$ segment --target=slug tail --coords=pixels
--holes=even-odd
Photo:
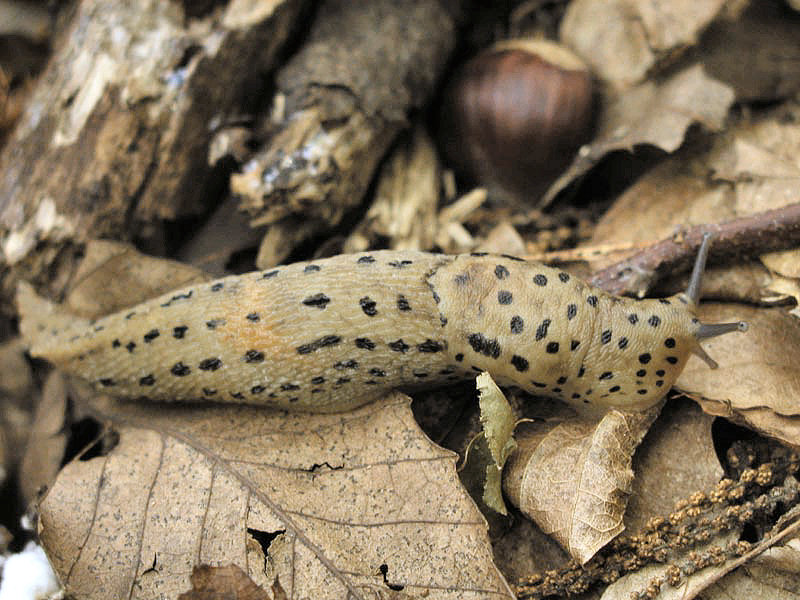
[[[31,356],[38,358],[44,358],[55,364],[59,364],[70,358],[76,353],[75,340],[86,332],[90,325],[90,321],[68,313],[54,303],[39,296],[28,282],[20,282],[17,287],[16,302],[20,320],[20,332]]]

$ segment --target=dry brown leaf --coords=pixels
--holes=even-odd
[[[112,403],[115,418],[126,421],[119,429],[119,445],[106,456],[67,464],[41,505],[40,535],[51,561],[69,591],[83,598],[125,597],[134,589],[139,597],[173,596],[189,588],[189,573],[196,564],[236,564],[260,587],[268,590],[277,576],[289,597],[338,598],[416,597],[439,598],[512,598],[512,593],[492,562],[485,521],[456,479],[453,454],[433,445],[418,428],[411,415],[406,396],[397,394],[344,415],[289,414],[239,406],[185,408]]]
[[[251,580],[242,569],[235,565],[229,565],[218,567],[214,567],[207,565],[193,567],[191,578],[192,589],[179,595],[177,600],[272,600],[268,594]]]
[[[39,491],[49,485],[55,478],[63,461],[67,440],[65,427],[67,407],[67,390],[64,378],[60,373],[53,371],[49,375],[43,387],[41,397],[36,409],[20,466],[20,489],[23,499],[28,502],[34,499]]]
[[[780,309],[757,309],[741,305],[703,304],[700,310],[701,319],[708,322],[719,322],[734,319],[746,320],[751,328],[743,335],[721,337],[708,340],[704,344],[708,352],[721,366],[713,371],[695,357],[690,359],[676,386],[692,395],[704,398],[702,405],[707,412],[737,417],[763,433],[796,446],[800,445],[800,408],[797,402],[800,391],[800,323],[797,318]]]
[[[714,417],[704,414],[696,404],[683,399],[675,399],[667,403],[637,450],[633,460],[634,479],[632,492],[624,520],[627,531],[634,533],[642,529],[651,517],[668,515],[673,509],[677,501],[690,497],[693,493],[712,489],[724,474],[717,457],[711,433],[711,427]]]
[[[131,245],[105,240],[94,240],[87,243],[85,256],[73,280],[73,284],[64,306],[70,313],[80,316],[92,317],[111,313],[191,283],[204,281],[210,279],[205,273],[195,268],[176,261],[148,256],[137,251]]]
[[[638,444],[657,415],[659,406],[642,413],[609,412],[600,422],[578,421],[564,422],[549,430],[539,424],[522,424],[517,434],[519,450],[510,457],[504,477],[504,488],[508,497],[521,511],[534,520],[544,532],[551,535],[580,563],[585,563],[601,548],[624,529],[622,522],[632,482],[631,458]]]
[[[663,56],[677,52],[695,43],[699,35],[718,14],[727,0],[683,0],[664,3],[647,0],[576,0],[570,3],[561,25],[560,37],[590,64],[594,73],[606,81],[620,87],[641,81]]]
[[[554,199],[556,195],[573,181],[587,172],[609,153],[616,151],[631,151],[638,145],[650,145],[672,153],[682,144],[687,130],[693,123],[700,123],[704,128],[714,131],[721,129],[734,98],[734,93],[730,87],[708,76],[700,65],[694,65],[680,71],[658,84],[648,81],[626,91],[610,102],[598,119],[598,132],[594,140],[580,151],[571,165],[551,186],[542,199],[542,204],[546,205]]]

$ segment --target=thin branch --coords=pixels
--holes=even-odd
[[[589,281],[594,285],[614,294],[644,294],[656,281],[670,274],[688,269],[692,263],[705,233],[710,231],[714,236],[709,259],[717,261],[733,258],[749,258],[758,254],[800,246],[800,202],[787,206],[718,224],[700,225],[681,229],[674,235],[645,249],[629,258],[597,272]]]

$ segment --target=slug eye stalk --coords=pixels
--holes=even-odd
[[[707,232],[703,237],[694,265],[688,286],[684,296],[690,308],[695,309],[699,303],[702,285],[702,280],[713,235]],[[726,323],[712,324],[700,323],[695,333],[698,343],[692,352],[707,363],[710,368],[714,369],[718,368],[718,364],[710,357],[700,345],[698,341],[738,331],[745,333],[748,329],[748,324],[742,321]]]

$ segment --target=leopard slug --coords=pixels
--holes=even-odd
[[[699,340],[746,328],[746,323],[702,324],[695,316],[709,241],[704,239],[687,292],[669,298],[637,300],[610,295],[561,270],[509,256],[478,253],[453,256],[407,251],[379,251],[315,260],[191,286],[94,321],[59,317],[55,306],[35,296],[29,286],[20,288],[21,329],[32,356],[44,358],[69,374],[78,375],[114,396],[165,401],[198,400],[260,404],[288,409],[322,412],[344,411],[371,401],[390,390],[447,384],[487,370],[499,384],[514,385],[533,394],[557,398],[589,413],[614,408],[640,410],[657,403],[677,378],[692,352],[716,366],[700,347]]]

